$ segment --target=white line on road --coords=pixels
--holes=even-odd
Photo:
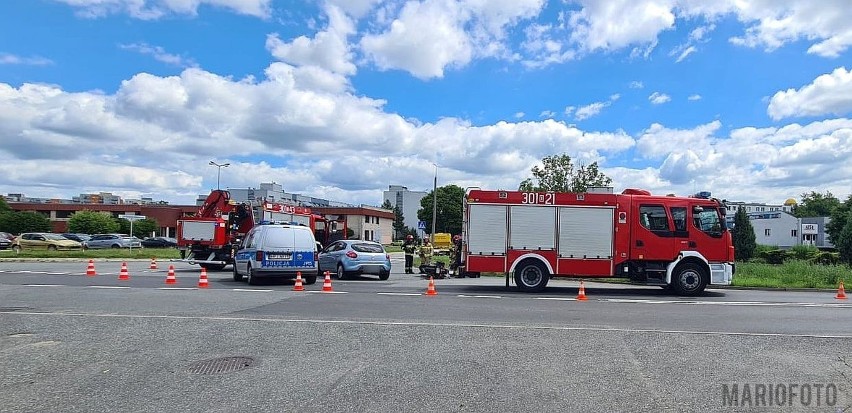
[[[417,293],[401,293],[383,292],[379,292],[378,295],[398,296],[420,296],[423,294]]]
[[[333,291],[305,291],[309,293],[330,294],[346,294],[349,292]]]
[[[551,297],[536,297],[533,299],[542,300],[561,301],[577,301],[577,299],[575,298],[571,298]]]
[[[236,289],[232,289],[232,291],[243,292],[271,292],[274,290],[270,289],[248,289],[234,288]]]
[[[785,338],[789,337],[829,339],[852,339],[852,335],[796,334],[748,332],[702,331],[676,330],[640,329],[597,327],[509,325],[465,324],[420,322],[396,322],[341,320],[284,319],[245,317],[152,315],[76,313],[51,312],[0,311],[0,314],[13,315],[110,318],[145,319],[189,320],[266,322],[275,323],[333,324],[342,325],[368,325],[391,326],[428,327],[448,327],[496,329],[536,330],[559,331],[584,331],[626,333],[678,334],[697,335],[732,336],[760,337],[774,337]]]
[[[666,300],[621,299],[605,299],[598,299],[595,301],[622,303],[655,304],[701,305],[739,306],[769,306],[792,307],[814,307],[837,308],[852,308],[852,304],[832,303],[772,302],[751,302],[745,301],[741,302],[709,301],[688,301]]]
[[[163,290],[194,290],[197,288],[191,287],[159,287],[156,289]]]
[[[487,298],[498,299],[503,298],[502,296],[484,295],[466,295],[460,294],[456,296],[462,298]]]
[[[26,284],[23,286],[32,287],[59,287],[64,285],[50,284]]]
[[[89,286],[89,288],[106,289],[130,289],[130,287],[126,286]]]

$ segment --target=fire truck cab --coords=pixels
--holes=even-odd
[[[704,192],[691,197],[655,196],[644,190],[628,189],[620,194],[604,192],[568,193],[470,190],[466,193],[464,207],[462,262],[463,275],[476,276],[483,272],[504,273],[509,283],[509,274],[514,274],[514,280],[519,290],[536,292],[544,289],[551,277],[623,277],[635,282],[670,288],[682,295],[698,295],[709,285],[730,285],[734,271],[734,254],[731,235],[725,224],[723,204]]]

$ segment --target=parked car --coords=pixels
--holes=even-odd
[[[295,279],[298,273],[302,274],[304,283],[309,285],[315,283],[317,278],[316,265],[316,241],[313,233],[310,228],[302,225],[278,224],[257,225],[247,233],[235,255],[233,269],[233,277],[235,281],[240,281],[245,277],[249,284],[256,284],[260,277],[272,277],[288,279]]]
[[[87,241],[91,238],[91,236],[87,234],[77,233],[63,233],[62,236],[68,239],[76,241],[81,242],[81,243]]]
[[[82,244],[76,241],[70,240],[58,234],[50,233],[24,233],[16,238],[11,247],[17,254],[23,250],[45,249],[53,251],[62,250],[79,250],[83,248]]]
[[[10,234],[6,232],[0,232],[0,249],[7,249],[11,248],[13,242],[15,238],[15,237]]]
[[[372,241],[354,240],[339,240],[329,245],[320,252],[318,260],[319,274],[329,271],[334,274],[337,279],[343,279],[350,275],[372,274],[378,275],[381,280],[388,280],[391,270],[391,264],[390,257],[381,244]]]
[[[142,241],[141,240],[141,245],[146,248],[162,248],[177,247],[177,241],[175,238],[165,237],[149,237]]]
[[[89,240],[84,242],[83,244],[85,248],[95,249],[102,248],[141,248],[142,246],[141,242],[138,238],[129,236],[124,234],[94,234]]]

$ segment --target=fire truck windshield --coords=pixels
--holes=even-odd
[[[703,207],[693,208],[693,219],[695,227],[704,232],[711,233],[721,233],[723,227],[722,226],[718,211],[715,207],[708,207]]]

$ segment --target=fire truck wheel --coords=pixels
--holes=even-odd
[[[315,284],[317,280],[317,276],[315,275],[313,276],[306,276],[304,279],[304,284],[309,285]]]
[[[545,266],[537,260],[523,260],[515,269],[515,281],[518,288],[523,291],[532,292],[540,292],[545,288],[549,280],[549,274]]]
[[[677,267],[672,277],[671,283],[673,288],[679,295],[692,296],[700,294],[705,289],[708,280],[704,270],[698,265],[693,263],[683,263]]]
[[[243,276],[242,275],[238,273],[236,263],[233,267],[233,277],[234,281],[240,282],[243,280]]]

